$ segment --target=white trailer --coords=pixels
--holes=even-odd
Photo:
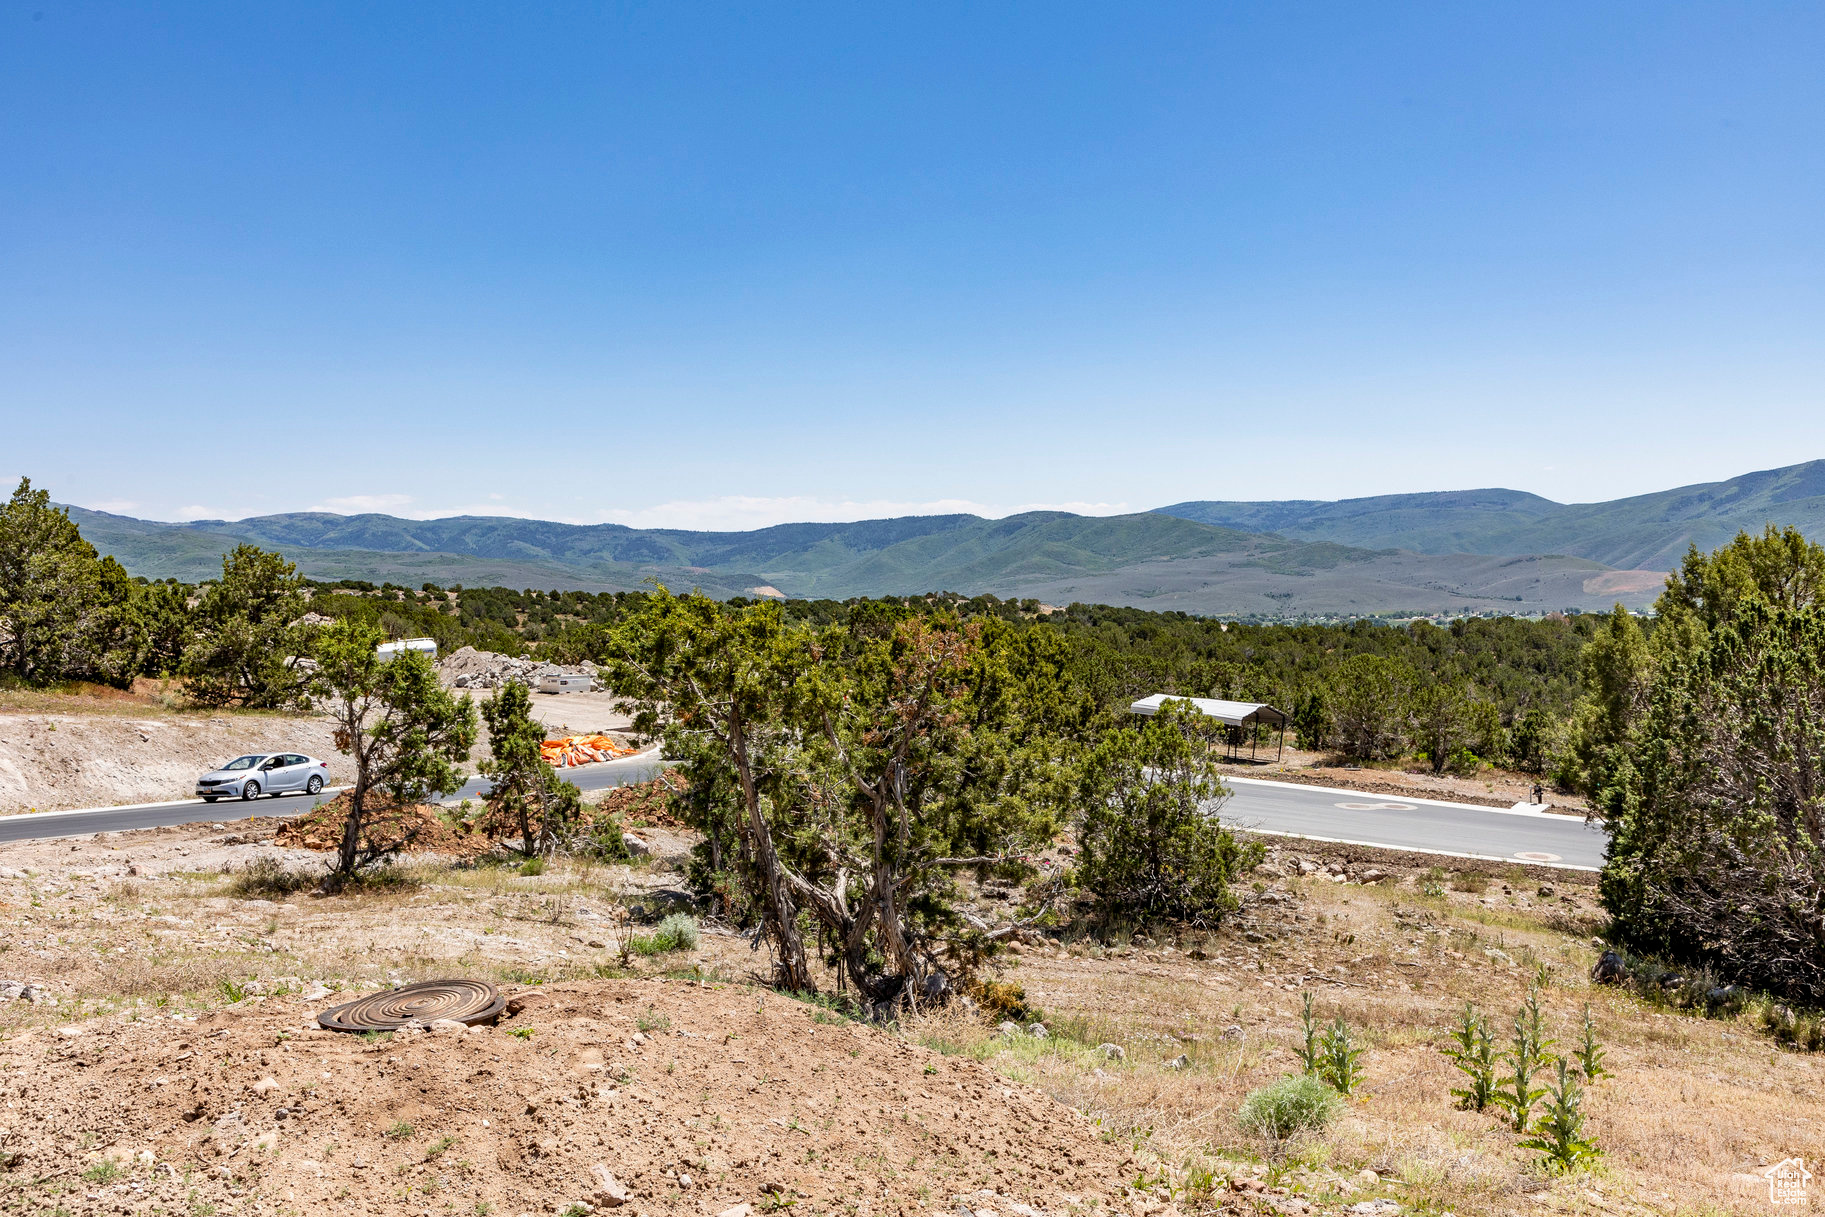
[[[408,652],[421,653],[434,662],[437,656],[438,648],[435,640],[428,638],[413,638],[383,643],[376,648],[377,655],[381,661],[388,662]]]
[[[590,676],[559,673],[549,673],[540,677],[538,689],[541,693],[556,694],[575,692],[591,692],[594,688],[594,681]]]

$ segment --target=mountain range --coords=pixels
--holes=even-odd
[[[1794,526],[1811,535],[1825,534],[1825,461],[1814,461],[1729,479],[1599,503],[1562,504],[1524,492],[1496,489],[1393,495],[1335,501],[1187,502],[1157,509],[1162,514],[1242,530],[1356,546],[1401,548],[1428,554],[1466,553],[1485,554],[1556,553],[1573,555],[1621,568],[1671,570],[1693,545],[1708,552],[1743,530],[1759,532],[1767,522]]]
[[[1543,611],[1649,605],[1689,545],[1709,550],[1741,530],[1776,523],[1825,534],[1825,460],[1715,482],[1596,504],[1560,504],[1525,492],[1497,489],[1409,494],[1337,501],[1185,502],[1143,513],[1103,518],[1040,511],[991,520],[971,515],[922,516],[844,523],[799,523],[741,532],[704,532],[483,517],[412,520],[377,514],[292,513],[229,521],[162,523],[71,507],[85,537],[137,575],[193,581],[219,573],[221,553],[242,541],[281,551],[312,578],[625,591],[654,578],[675,588],[698,587],[711,594],[841,598],[945,590],[1243,616],[1296,617]]]

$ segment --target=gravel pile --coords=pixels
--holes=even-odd
[[[586,675],[594,678],[599,670],[593,662],[585,660],[582,664],[573,666],[552,664],[477,650],[473,647],[465,646],[439,660],[437,665],[441,681],[449,687],[468,689],[494,689],[510,681],[534,686],[542,676],[549,674]]]

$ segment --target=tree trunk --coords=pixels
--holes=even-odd
[[[816,992],[816,987],[796,922],[797,911],[787,890],[787,881],[761,810],[751,767],[743,725],[738,712],[732,714],[729,724],[729,738],[741,787],[756,863],[766,888],[762,911],[763,923],[776,950],[773,985],[791,992]]]

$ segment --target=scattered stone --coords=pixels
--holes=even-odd
[[[1021,1034],[1021,1029],[1018,1024],[1011,1021],[1003,1021],[997,1028],[999,1035],[1005,1038],[1015,1038]]]
[[[1630,972],[1619,954],[1612,950],[1606,950],[1593,967],[1590,976],[1592,983],[1614,985],[1621,984],[1629,980]]]
[[[1225,1039],[1240,1039],[1244,1037],[1245,1033],[1243,1028],[1238,1025],[1232,1025],[1225,1028],[1222,1034]]]
[[[280,1090],[282,1085],[271,1075],[265,1075],[251,1086],[254,1093],[264,1095]]]
[[[1742,989],[1733,983],[1709,989],[1706,996],[1707,1006],[1713,1011],[1738,1004],[1742,998]]]
[[[1110,1042],[1099,1044],[1097,1050],[1107,1059],[1113,1061],[1125,1061],[1126,1057],[1125,1049],[1121,1046]]]
[[[1550,898],[1556,894],[1556,888],[1551,884],[1541,884],[1537,890],[1537,895],[1542,898]]]
[[[748,1203],[741,1203],[718,1212],[715,1217],[752,1217],[755,1211],[753,1205]]]
[[[1163,1063],[1163,1068],[1174,1070],[1182,1070],[1188,1067],[1190,1063],[1188,1055],[1182,1054],[1177,1057]]]
[[[463,1034],[468,1028],[467,1024],[455,1019],[439,1018],[431,1022],[428,1026],[428,1030],[434,1034]]]
[[[593,1199],[595,1203],[609,1207],[618,1207],[626,1203],[631,1197],[629,1192],[617,1179],[610,1168],[603,1164],[596,1164],[590,1169],[595,1185]]]
[[[1034,1022],[1027,1027],[1027,1034],[1033,1037],[1042,1039],[1048,1037],[1048,1030],[1043,1022]]]
[[[1393,1200],[1382,1198],[1355,1203],[1345,1210],[1355,1217],[1391,1217],[1401,1211],[1401,1206]]]
[[[34,1003],[45,1002],[46,995],[37,985],[27,982],[0,980],[0,1000],[22,1000]]]

